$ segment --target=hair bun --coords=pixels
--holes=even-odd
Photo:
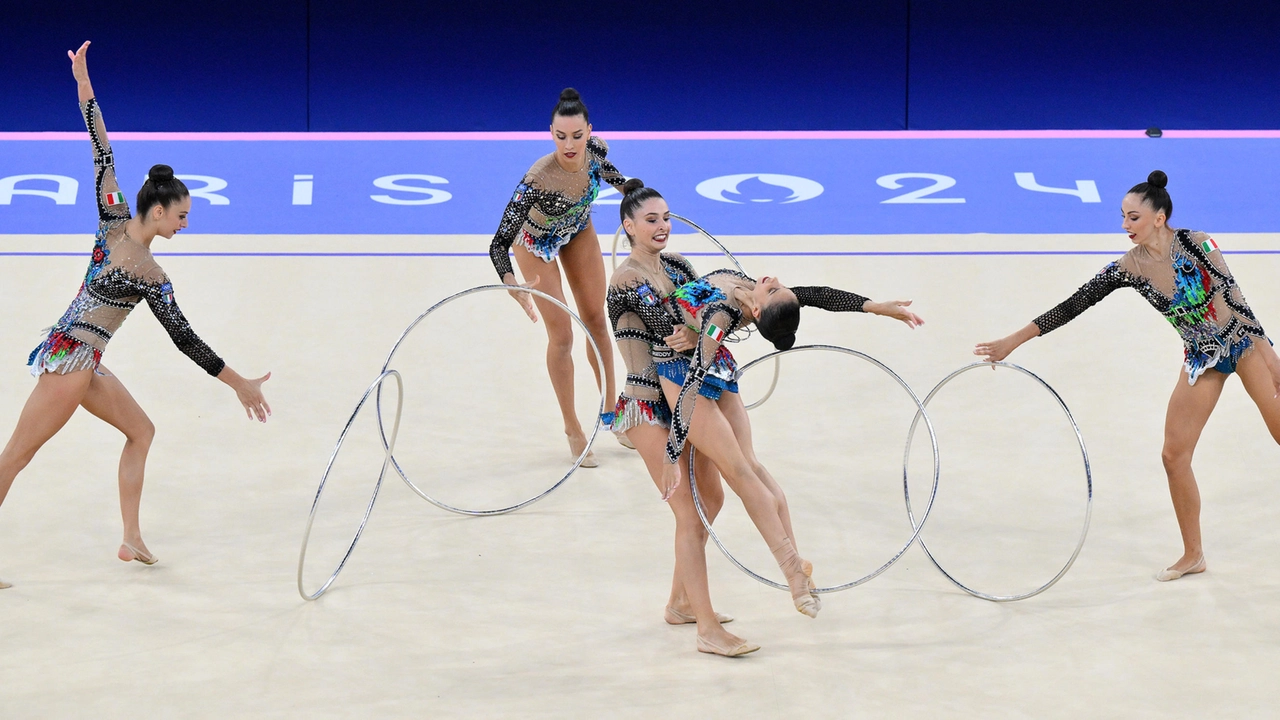
[[[630,178],[624,182],[620,189],[624,195],[628,194],[644,187],[645,186],[642,180],[638,178]]]
[[[1147,181],[1149,185],[1164,189],[1167,185],[1168,179],[1167,174],[1160,170],[1154,170],[1149,175]]]
[[[154,184],[168,182],[174,180],[174,174],[173,170],[170,166],[162,164],[157,164],[152,166],[148,173],[148,179]]]
[[[560,93],[559,100],[562,102],[569,102],[580,101],[581,97],[579,93],[576,89],[570,87],[565,89]]]
[[[782,351],[788,350],[792,348],[796,340],[796,334],[792,332],[777,338],[773,341],[773,344],[777,350]]]

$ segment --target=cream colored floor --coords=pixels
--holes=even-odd
[[[79,413],[20,476],[0,514],[0,576],[16,585],[0,595],[0,717],[96,717],[1150,717],[1273,717],[1280,656],[1280,453],[1238,382],[1232,380],[1202,439],[1197,461],[1210,572],[1167,585],[1151,579],[1181,551],[1159,459],[1165,403],[1178,375],[1177,335],[1133,292],[1118,293],[1069,326],[1022,348],[1011,358],[1050,381],[1075,412],[1093,461],[1095,499],[1089,540],[1071,572],[1046,594],[1012,605],[980,601],[951,586],[916,548],[870,584],[827,597],[817,621],[795,613],[786,594],[753,582],[708,548],[716,608],[738,616],[731,630],[764,646],[756,655],[731,661],[694,652],[694,630],[661,622],[671,571],[671,518],[635,455],[602,436],[599,469],[580,471],[550,498],[514,515],[475,519],[444,513],[389,477],[360,547],[328,596],[306,604],[294,588],[299,541],[321,471],[346,418],[400,331],[417,313],[451,292],[493,280],[484,258],[170,258],[162,260],[196,329],[241,373],[274,372],[266,387],[275,415],[265,427],[245,420],[232,394],[175,351],[144,307],[124,326],[105,357],[158,426],[142,517],[159,565],[120,564],[114,474],[121,438],[88,414]],[[543,341],[510,300],[490,293],[444,309],[396,358],[407,386],[401,457],[416,482],[447,501],[489,504],[521,499],[563,472],[569,463],[541,361]],[[942,489],[925,537],[949,569],[993,592],[1015,592],[1039,585],[1067,560],[1084,513],[1084,479],[1068,426],[1044,393],[1017,375],[981,372],[964,376],[937,403],[935,417],[943,458]],[[824,584],[850,580],[884,562],[909,531],[902,508],[900,461],[910,401],[887,377],[842,355],[788,357],[776,396],[752,415],[760,456],[789,491],[800,544]],[[880,298],[911,297],[928,324],[915,332],[880,318],[806,311],[799,341],[859,348],[893,367],[922,395],[947,373],[971,361],[972,344],[1011,332],[1067,295],[1105,263],[1106,256],[743,258],[747,270],[795,284],[827,283]],[[0,429],[9,432],[33,383],[22,362],[77,289],[83,258],[4,257]],[[369,495],[379,463],[372,414],[359,417],[322,504],[305,579],[310,588],[324,580]],[[1125,249],[1121,235],[723,238],[735,249]],[[195,235],[158,250],[478,250],[482,237],[216,237]],[[1280,256],[1234,256],[1229,261],[1264,325],[1280,327]],[[762,570],[769,570],[764,546],[731,501],[718,525],[728,545]],[[0,237],[3,250],[86,249],[86,237]],[[1280,236],[1218,236],[1225,249],[1278,248]],[[580,405],[586,418],[597,401],[580,355]],[[927,490],[919,453],[913,459],[912,497]],[[743,379],[748,400],[768,381],[761,369]],[[676,249],[708,250],[690,236],[675,240]],[[762,352],[754,339],[736,353],[744,361]],[[694,258],[704,271],[723,263]]]

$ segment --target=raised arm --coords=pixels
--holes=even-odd
[[[130,219],[129,205],[119,187],[114,168],[114,161],[104,122],[88,75],[86,54],[91,42],[87,41],[76,51],[67,51],[72,63],[73,75],[77,82],[80,107],[93,147],[95,171],[95,194],[100,222],[107,223]]]
[[[608,152],[608,145],[603,139],[593,136],[588,139],[587,146],[588,151],[594,155],[600,166],[600,178],[609,185],[620,188],[627,180],[610,161],[605,159]]]

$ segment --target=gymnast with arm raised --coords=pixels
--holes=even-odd
[[[599,349],[602,367],[597,367],[595,354],[588,352],[588,359],[609,403],[616,400],[612,350],[604,309],[606,280],[603,258],[591,217],[591,207],[604,184],[620,186],[625,179],[606,158],[608,145],[592,135],[588,111],[576,90],[565,88],[552,112],[550,129],[557,150],[535,162],[515,189],[490,246],[490,259],[503,284],[517,285],[509,254],[513,254],[528,288],[538,289],[565,303],[560,268],[573,293],[578,313]],[[574,407],[573,326],[570,317],[550,302],[514,290],[511,294],[535,323],[535,304],[545,323],[548,339],[546,363],[561,413],[571,454],[576,458],[588,444]],[[581,467],[598,466],[593,453],[586,454]]]
[[[1200,528],[1200,495],[1191,462],[1199,438],[1230,374],[1239,374],[1245,389],[1259,409],[1272,436],[1280,443],[1280,359],[1248,304],[1213,239],[1205,233],[1170,227],[1172,201],[1166,189],[1167,175],[1158,169],[1124,196],[1122,203],[1122,226],[1134,246],[1118,260],[1107,265],[1072,296],[1009,337],[978,344],[974,352],[991,362],[1001,361],[1023,343],[1066,324],[1118,288],[1133,287],[1175,327],[1184,344],[1184,362],[1167,408],[1162,458],[1185,552],[1174,564],[1156,574],[1158,581],[1169,581],[1207,569]]]
[[[739,273],[720,271],[691,281],[692,269],[681,257],[663,252],[670,230],[669,209],[660,194],[631,179],[620,210],[633,252],[615,274],[610,287],[610,311],[622,356],[628,365],[628,385],[618,407],[614,430],[624,429],[639,451],[653,479],[676,515],[677,574],[699,625],[698,650],[725,655],[745,654],[758,648],[722,630],[711,607],[705,573],[705,530],[696,512],[687,482],[678,482],[687,464],[686,438],[699,450],[700,493],[710,514],[718,511],[724,496],[717,477],[704,462],[709,459],[736,492],[785,573],[797,610],[813,618],[821,607],[809,577],[813,568],[797,555],[784,492],[754,455],[749,421],[734,380],[736,363],[721,342],[729,332],[753,322],[777,348],[792,346],[802,303],[835,311],[864,311],[895,317],[913,327],[923,322],[901,302],[873,303],[861,296],[829,288],[786,288],[769,277],[758,283]],[[684,330],[686,324],[701,328],[695,335]]]
[[[271,374],[248,380],[234,371],[194,332],[177,305],[171,281],[152,256],[150,247],[156,236],[169,238],[186,226],[191,203],[188,190],[167,165],[155,165],[137,195],[137,216],[132,215],[115,176],[113,157],[100,109],[88,76],[86,55],[90,42],[85,42],[76,52],[68,52],[78,85],[80,105],[94,149],[95,189],[100,224],[88,269],[76,299],[27,361],[38,380],[0,457],[0,504],[18,474],[48,440],[62,428],[79,405],[122,432],[126,439],[119,466],[119,490],[124,529],[118,559],[153,564],[157,561],[143,541],[139,523],[139,509],[146,461],[155,427],[119,379],[100,364],[109,339],[137,304],[145,300],[176,346],[207,372],[232,388],[249,417],[265,422],[271,411],[260,388]]]

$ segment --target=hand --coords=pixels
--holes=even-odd
[[[521,306],[532,322],[536,323],[538,319],[535,310],[532,294],[523,292],[509,291],[509,293]],[[503,279],[504,284],[514,286],[531,289],[537,284],[539,277],[535,276],[532,280],[524,284],[519,284],[515,282],[514,275],[508,273]]]
[[[924,324],[923,318],[906,309],[912,304],[912,300],[902,301],[873,302],[865,304],[864,309],[871,313],[902,321],[913,329],[918,326]]]
[[[72,69],[73,75],[78,83],[89,83],[89,78],[87,68],[86,58],[87,50],[90,45],[90,41],[85,41],[77,51],[68,51],[67,53],[72,62]]]
[[[665,343],[669,348],[678,352],[682,352],[694,349],[696,347],[698,339],[698,332],[686,325],[682,325],[674,329],[673,334],[663,339]]]
[[[678,464],[664,464],[661,485],[663,492],[661,499],[664,502],[669,501],[679,484],[679,468]]]
[[[1002,361],[1015,349],[1020,345],[1014,336],[1011,336],[994,341],[980,343],[975,346],[974,355],[985,356],[983,361],[992,363]]]
[[[233,387],[239,400],[245,409],[247,417],[251,419],[256,418],[260,422],[264,423],[271,414],[271,410],[264,397],[260,386],[271,377],[271,372],[257,379],[242,378]]]

